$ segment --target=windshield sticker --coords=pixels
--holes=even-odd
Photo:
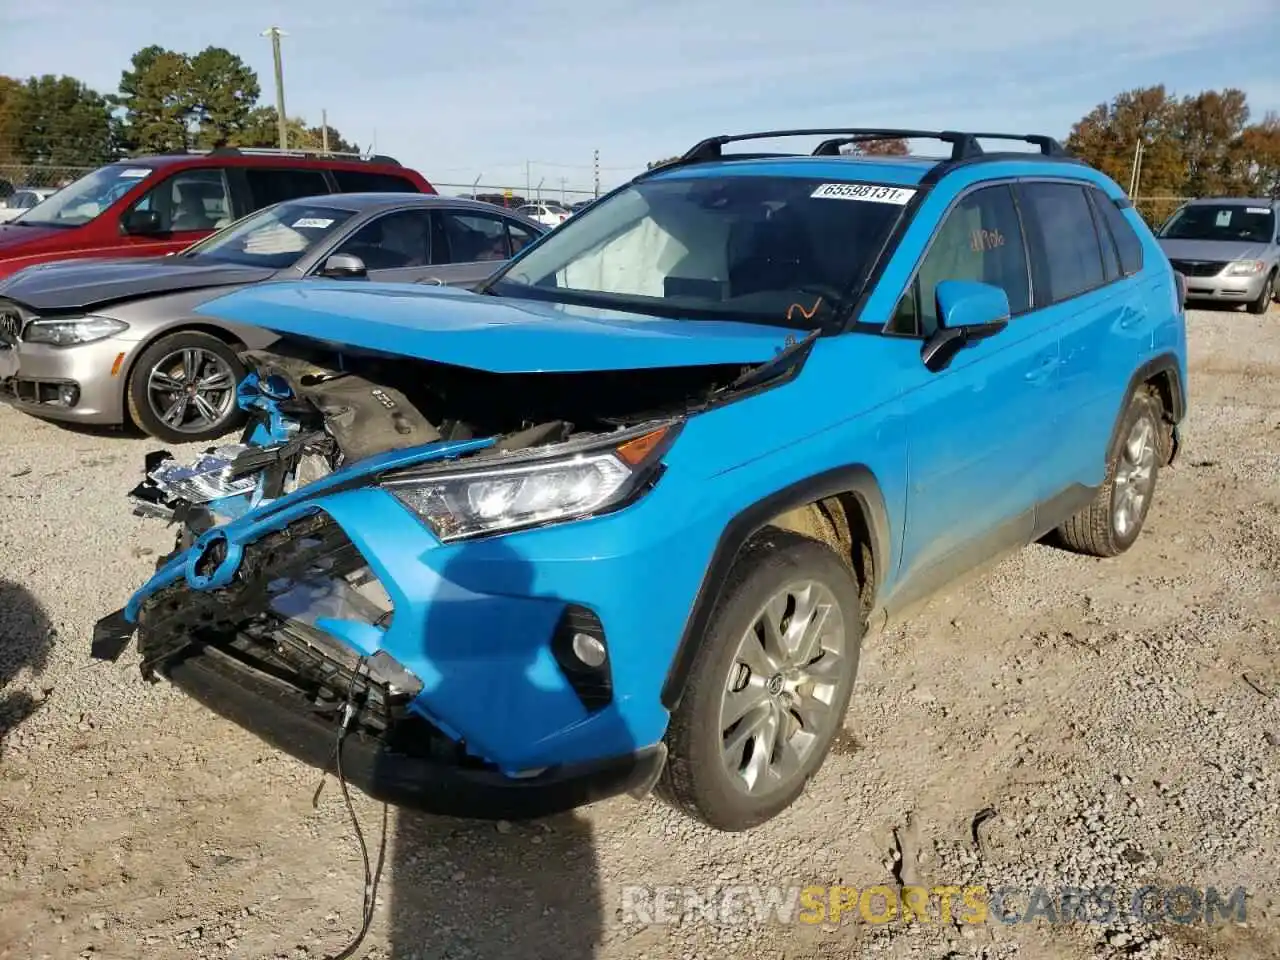
[[[1226,227],[1230,226],[1232,215],[1232,211],[1223,209],[1217,212],[1216,219],[1216,226],[1222,227]]]
[[[292,227],[296,229],[324,229],[332,225],[334,221],[330,218],[301,218],[293,223]]]
[[[1250,214],[1260,214],[1264,215],[1271,212],[1270,208],[1260,207],[1248,207],[1246,211]]]
[[[122,178],[140,179],[149,176],[153,171],[149,168],[128,168],[121,171],[119,175]]]
[[[915,193],[914,189],[863,184],[839,183],[827,183],[819,186],[811,193],[811,198],[828,198],[885,203],[900,205],[906,204]]]

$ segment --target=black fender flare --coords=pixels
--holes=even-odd
[[[1186,388],[1183,382],[1177,358],[1172,352],[1165,352],[1150,358],[1137,368],[1131,377],[1114,420],[1110,438],[1106,449],[1108,458],[1116,451],[1121,427],[1125,414],[1134,396],[1145,383],[1160,375],[1167,375],[1170,383],[1170,408],[1167,412],[1175,428],[1185,417],[1187,403]]]
[[[661,696],[665,709],[674,710],[680,702],[695,656],[700,648],[713,612],[720,600],[723,585],[744,544],[774,517],[817,501],[840,495],[852,496],[862,510],[871,541],[870,545],[877,582],[881,582],[892,554],[891,535],[884,498],[874,474],[864,464],[853,464],[835,468],[793,483],[746,507],[732,518],[721,533],[701,583],[667,674]]]

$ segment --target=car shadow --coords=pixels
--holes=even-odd
[[[603,936],[605,913],[597,857],[590,824],[578,810],[534,820],[501,821],[452,819],[401,809],[388,865],[390,957],[394,960],[465,957],[508,957],[583,960],[595,957]],[[500,540],[488,540],[461,549],[442,571],[440,588],[424,626],[424,647],[431,661],[442,666],[442,676],[433,691],[434,703],[455,702],[457,697],[484,700],[487,709],[503,714],[516,726],[520,717],[552,716],[563,710],[563,698],[536,682],[539,640],[546,635],[546,621],[558,616],[562,605],[549,600],[543,613],[531,612],[498,598],[536,596],[533,567]],[[487,643],[499,655],[522,661],[527,653],[529,666],[521,682],[486,685],[448,665],[458,659],[458,648]]]
[[[13,683],[25,668],[38,677],[47,665],[55,631],[42,606],[25,587],[0,578],[0,757],[3,756],[4,740],[9,733],[35,712],[41,701],[27,691],[12,690]]]

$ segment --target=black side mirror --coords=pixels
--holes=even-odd
[[[988,284],[969,281],[941,281],[936,288],[937,313],[940,328],[923,344],[920,357],[928,369],[934,372],[944,369],[959,351],[970,344],[998,334],[1007,327],[1011,313],[1007,295],[1002,288]]]
[[[126,212],[121,219],[121,229],[123,233],[133,235],[155,235],[163,232],[159,212],[152,210],[140,210],[134,209]]]
[[[337,279],[355,279],[367,277],[367,270],[363,261],[358,257],[351,254],[334,254],[326,259],[320,272],[321,276]]]

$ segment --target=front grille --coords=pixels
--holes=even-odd
[[[1227,266],[1227,262],[1213,261],[1179,260],[1171,260],[1171,264],[1176,271],[1188,277],[1211,277],[1216,276]]]

